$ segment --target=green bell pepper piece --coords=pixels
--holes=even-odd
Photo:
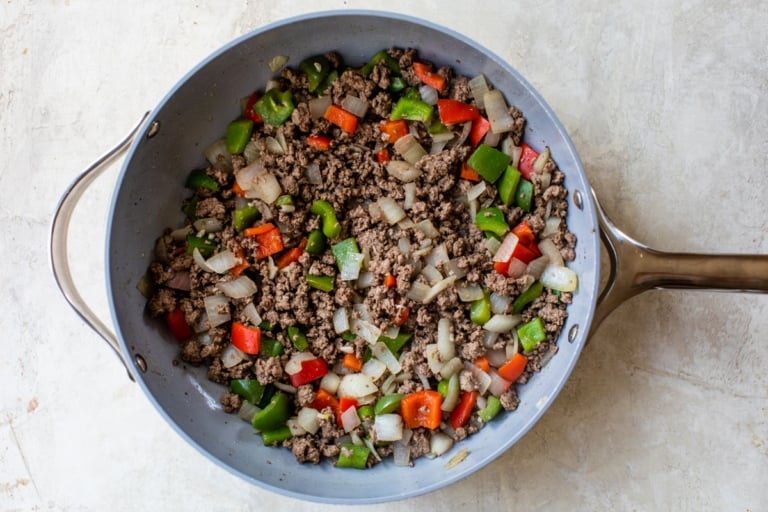
[[[370,404],[366,404],[357,408],[358,416],[361,419],[371,419],[375,417],[374,408]]]
[[[530,352],[535,349],[538,344],[546,339],[546,335],[542,321],[540,317],[535,317],[534,319],[528,322],[517,329],[517,332],[521,345],[526,353]]]
[[[320,275],[312,274],[307,274],[306,279],[307,283],[312,287],[321,291],[328,292],[332,291],[334,287],[335,280],[335,276]]]
[[[265,320],[261,321],[258,327],[263,331],[271,331],[274,329],[274,325]]]
[[[509,164],[512,157],[484,143],[481,143],[468,159],[467,164],[488,182],[495,183],[504,172]]]
[[[540,281],[537,281],[521,294],[513,301],[512,314],[520,314],[525,307],[527,305],[542,295],[544,287]]]
[[[351,254],[360,254],[360,250],[355,238],[351,237],[332,245],[331,251],[335,258],[337,265],[340,270],[346,264]]]
[[[191,172],[186,181],[185,186],[192,189],[204,188],[213,191],[218,191],[219,186],[215,179],[210,176],[200,169],[196,169]]]
[[[515,196],[521,177],[521,173],[515,168],[509,165],[504,172],[498,185],[498,191],[500,199],[504,205],[509,206],[513,204],[515,200]]]
[[[515,195],[515,205],[527,212],[531,212],[534,190],[534,185],[529,180],[521,179]]]
[[[330,61],[323,55],[317,55],[303,60],[299,64],[299,68],[303,73],[307,75],[308,81],[308,91],[312,93],[318,89],[327,77],[331,70],[332,69]]]
[[[264,121],[264,122],[273,126],[278,126],[284,123],[291,115],[295,107],[293,101],[292,94],[290,90],[283,92],[276,88],[272,88],[254,103],[254,109]]]
[[[216,245],[214,241],[207,238],[199,237],[195,235],[188,235],[186,239],[186,251],[188,255],[192,255],[196,247],[204,258],[212,256],[216,248]]]
[[[432,134],[436,134],[447,133],[448,129],[446,125],[442,124],[439,120],[434,120],[430,125],[428,129],[428,133]]]
[[[230,381],[230,390],[252,404],[256,405],[260,403],[263,397],[265,389],[265,386],[255,379],[236,379]]]
[[[232,154],[239,154],[243,152],[253,132],[254,122],[249,119],[238,119],[228,124],[226,132],[226,143],[228,151]]]
[[[388,90],[393,93],[397,93],[401,91],[407,87],[407,84],[404,79],[400,76],[391,76],[390,79],[390,84]]]
[[[278,391],[272,397],[268,405],[254,415],[252,423],[253,428],[261,432],[266,432],[273,431],[284,426],[291,413],[291,401],[285,393]]]
[[[289,194],[283,194],[278,197],[273,204],[278,207],[285,206],[293,206],[294,202],[292,196]]]
[[[296,349],[302,351],[307,349],[309,345],[308,340],[305,334],[296,326],[289,326],[287,329],[287,334],[289,339],[293,344]]]
[[[370,451],[366,446],[360,446],[350,443],[342,443],[337,462],[337,467],[344,468],[365,469]]]
[[[357,339],[357,335],[352,332],[348,331],[343,333],[342,332],[341,336],[343,340],[349,342],[353,342]]]
[[[447,379],[443,379],[438,383],[437,390],[441,395],[443,395],[444,400],[447,395],[447,393],[449,385],[449,380]]]
[[[267,446],[271,445],[275,445],[283,441],[291,438],[292,434],[288,426],[285,425],[276,429],[268,431],[262,431],[261,433],[264,445]]]
[[[399,407],[404,394],[398,393],[385,395],[378,399],[374,407],[374,414],[377,415],[392,413],[396,411]]]
[[[486,406],[482,409],[478,411],[478,416],[484,423],[488,423],[492,419],[502,410],[502,406],[500,401],[497,397],[493,395],[488,395],[486,402]]]
[[[475,219],[475,223],[478,228],[485,233],[490,233],[500,238],[504,236],[508,232],[510,228],[506,220],[504,213],[497,207],[490,207],[479,210],[476,214]]]
[[[196,212],[196,207],[200,200],[201,199],[196,194],[183,201],[182,211],[191,221],[195,221],[197,219]]]
[[[326,243],[326,238],[321,229],[317,229],[310,232],[307,239],[307,243],[305,249],[306,252],[315,255],[319,255],[323,253],[325,249]]]
[[[241,232],[249,227],[262,216],[260,212],[255,206],[246,205],[233,211],[233,227],[237,232]]]
[[[266,337],[262,337],[260,342],[259,353],[264,356],[269,357],[273,357],[278,356],[283,354],[284,348],[282,344],[275,338]]]
[[[401,71],[397,60],[393,57],[385,50],[379,50],[361,69],[361,74],[368,76],[379,61],[384,61],[386,65],[393,73],[400,74]]]
[[[430,105],[420,99],[415,98],[405,95],[398,100],[393,109],[390,115],[390,119],[395,120],[404,119],[412,121],[420,121],[429,124],[431,120],[434,108]]]
[[[315,200],[310,207],[310,212],[321,217],[322,221],[322,230],[324,235],[328,238],[333,238],[338,237],[341,232],[342,227],[337,218],[336,213],[332,205],[327,200]]]
[[[491,302],[488,294],[485,294],[483,298],[473,301],[470,306],[470,320],[477,325],[484,325],[490,318],[492,313]]]
[[[399,332],[395,338],[391,338],[384,336],[380,336],[377,341],[379,341],[385,344],[395,357],[399,357],[399,350],[412,338],[412,333],[403,332]]]

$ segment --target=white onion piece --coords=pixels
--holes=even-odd
[[[485,394],[489,387],[491,382],[491,378],[490,375],[478,367],[474,364],[469,362],[464,362],[464,369],[471,372],[478,386],[477,390],[481,395]]]
[[[489,90],[484,96],[484,104],[491,131],[495,133],[500,133],[509,131],[514,128],[514,120],[510,114],[509,109],[501,91],[497,90]]]
[[[338,307],[334,312],[333,317],[333,323],[334,329],[337,334],[341,334],[349,330],[350,326],[348,314],[346,308],[342,307]]]
[[[425,305],[429,303],[433,300],[441,293],[453,285],[457,279],[456,276],[449,276],[436,283],[430,287],[428,292],[422,301]],[[413,285],[412,288],[413,291]]]
[[[406,255],[406,256],[410,254],[411,250],[411,245],[410,241],[406,238],[402,237],[398,239],[398,248],[401,254]]]
[[[189,291],[191,287],[190,278],[190,273],[187,271],[177,271],[172,278],[164,283],[167,287],[182,291]]]
[[[508,297],[500,295],[494,292],[492,292],[489,297],[491,304],[491,309],[494,314],[505,314],[511,302],[511,299]]]
[[[406,217],[397,223],[398,227],[402,230],[404,231],[413,228],[415,224],[414,223],[410,218],[406,216]]]
[[[410,445],[401,441],[396,441],[393,445],[393,463],[395,466],[408,467],[410,466]]]
[[[384,219],[388,224],[393,225],[406,217],[406,213],[394,199],[385,196],[378,198],[377,203]]]
[[[284,155],[285,151],[284,149],[276,138],[269,135],[266,139],[266,149],[271,153],[278,155]]]
[[[463,302],[471,302],[482,299],[484,296],[484,291],[482,287],[478,285],[465,285],[457,287],[457,291],[459,299]]]
[[[397,387],[397,376],[393,374],[389,374],[385,379],[381,385],[380,390],[382,394],[390,394],[395,392]]]
[[[365,116],[369,106],[368,102],[356,96],[352,95],[347,95],[342,99],[341,103],[341,107],[345,110],[351,113],[357,117],[360,118],[366,117]]]
[[[404,160],[391,160],[386,163],[385,168],[390,175],[405,183],[410,183],[416,180],[421,175],[421,171],[416,168],[412,163]]]
[[[510,331],[521,322],[521,316],[519,315],[495,314],[482,326],[486,331],[498,333],[505,333]]]
[[[416,281],[411,284],[411,287],[407,293],[406,297],[417,302],[422,303],[426,303],[430,295],[431,287],[427,284],[420,281]]]
[[[257,290],[257,286],[249,277],[242,275],[233,280],[228,282],[220,282],[216,284],[220,291],[229,297],[235,299],[240,299],[252,296]]]
[[[256,175],[264,170],[263,165],[258,160],[246,166],[241,168],[235,172],[235,178],[237,183],[243,191],[249,190],[252,186],[253,180]]]
[[[421,270],[421,276],[422,274],[431,286],[435,284],[443,279],[443,277],[439,270],[432,265],[428,264]]]
[[[421,371],[417,366],[414,370],[424,390],[430,390],[431,388],[429,380],[423,371]]]
[[[332,98],[328,95],[317,97],[309,100],[308,105],[311,117],[315,120],[322,118],[324,114],[332,102]]]
[[[393,374],[396,374],[400,372],[402,368],[398,360],[386,345],[382,342],[378,342],[373,345],[371,350],[374,357],[384,363],[389,371]]]
[[[487,188],[486,183],[484,179],[471,187],[467,192],[467,197],[468,201],[474,200],[480,197]]]
[[[438,267],[448,262],[449,258],[446,245],[442,243],[434,247],[430,252],[425,259],[425,263]]]
[[[508,390],[512,383],[499,375],[496,370],[492,368],[489,373],[491,380],[488,390],[489,393],[495,396],[500,396]]]
[[[490,365],[497,368],[505,364],[509,358],[508,358],[504,349],[488,349],[485,355]]]
[[[370,453],[377,461],[381,462],[382,458],[381,457],[376,450],[376,449],[370,436],[367,436],[362,439],[364,445],[368,448]]]
[[[465,143],[471,131],[472,123],[473,122],[469,121],[462,124],[462,130],[457,140],[453,144],[454,147],[458,147]]]
[[[501,244],[493,256],[493,262],[505,262],[510,260],[519,241],[519,238],[514,233],[510,232],[505,235],[505,236]]]
[[[443,411],[449,412],[453,410],[458,402],[460,394],[460,388],[459,373],[454,373],[449,379],[445,398],[442,400],[441,409]]]
[[[478,108],[484,109],[484,99],[485,93],[489,91],[489,87],[485,78],[484,75],[480,74],[469,80],[468,84],[472,98],[473,98]]]
[[[268,204],[272,204],[282,193],[282,189],[278,180],[271,172],[265,170],[258,173],[253,177],[251,187],[245,191],[245,197],[250,198],[256,198],[261,200]]]
[[[403,206],[405,210],[409,210],[412,208],[416,198],[416,184],[412,182],[403,184],[404,195],[404,199]]]
[[[361,271],[359,275],[355,284],[357,288],[363,289],[372,286],[375,280],[375,274],[370,271]]]
[[[332,394],[336,394],[341,380],[341,377],[337,374],[330,371],[323,376],[320,382],[320,387],[325,390]]]
[[[304,173],[307,178],[308,182],[313,185],[318,185],[322,184],[322,176],[319,164],[312,162],[307,165],[304,170]]]
[[[550,158],[550,150],[548,146],[539,153],[538,157],[534,160],[533,165],[533,171],[537,173],[544,171],[546,163]],[[543,186],[542,188],[548,188]]]
[[[296,394],[297,392],[297,388],[289,384],[281,382],[274,382],[274,386],[279,389],[287,393],[292,394]]]
[[[187,226],[175,230],[170,233],[171,238],[175,241],[181,241],[186,239],[189,235],[193,234],[193,225],[187,225]]]
[[[428,104],[432,105],[436,105],[438,98],[438,91],[434,88],[430,86],[425,84],[420,87],[419,91],[422,101]]]
[[[243,151],[243,156],[246,160],[246,164],[250,164],[257,160],[260,155],[260,151],[258,146],[255,141],[249,141],[246,145]]]
[[[387,366],[383,362],[376,358],[371,358],[364,363],[361,369],[361,373],[365,374],[372,378],[374,381],[379,379],[387,371]]]
[[[354,313],[356,318],[369,322],[371,322],[372,317],[367,307],[364,303],[356,303],[352,305]]]
[[[349,433],[362,423],[357,413],[357,409],[355,406],[351,406],[341,413],[341,419],[342,427],[345,432]]]
[[[527,269],[527,264],[520,260],[516,258],[512,258],[510,262],[509,266],[507,270],[507,276],[511,278],[516,279],[524,275]]]
[[[393,146],[394,150],[407,161],[415,165],[422,157],[427,155],[426,150],[421,145],[413,134],[408,134],[396,140]]]
[[[379,391],[371,377],[362,373],[353,373],[342,376],[337,392],[338,396],[343,396],[355,398],[365,397]]]
[[[193,261],[197,264],[199,268],[206,272],[214,273],[214,270],[208,266],[206,261],[200,252],[198,248],[195,247],[193,250]]]
[[[377,441],[400,441],[403,437],[403,423],[401,415],[392,413],[382,414],[376,416],[374,422],[375,437]]]
[[[229,344],[224,349],[221,355],[222,365],[226,368],[231,368],[235,366],[245,359],[247,356],[233,345]]]
[[[340,268],[340,279],[344,281],[353,281],[358,279],[361,270],[364,257],[363,253],[349,253],[344,259]]]
[[[538,247],[543,256],[547,256],[549,259],[549,264],[552,266],[556,266],[560,267],[564,266],[564,261],[562,256],[559,250],[551,239],[543,239],[538,243]]]
[[[499,337],[499,333],[489,332],[491,331],[485,331],[484,334],[483,345],[487,348],[491,348],[497,341]]]
[[[302,368],[302,362],[316,359],[316,356],[310,352],[306,351],[301,351],[297,352],[294,352],[291,357],[286,364],[284,370],[289,375],[294,375],[300,372]]]
[[[241,311],[241,315],[249,322],[254,326],[258,326],[262,321],[261,317],[257,311],[255,305],[251,302]]]
[[[482,142],[489,146],[496,147],[499,143],[501,139],[501,133],[495,133],[489,130],[486,134]]]
[[[439,374],[443,379],[447,379],[454,375],[458,374],[463,368],[463,363],[459,357],[453,357],[444,364],[440,370]]]
[[[430,238],[437,238],[440,234],[433,224],[429,219],[425,219],[415,224],[415,228],[426,236]]]
[[[501,244],[501,242],[495,238],[490,238],[486,240],[485,244],[490,254],[494,255],[499,248]]]
[[[298,417],[291,417],[286,421],[286,425],[290,431],[293,436],[300,436],[306,434],[307,432],[298,422]]]
[[[436,343],[432,344],[427,344],[425,347],[425,356],[430,370],[434,375],[438,375],[444,364],[444,363],[440,358],[438,348]]]
[[[525,273],[531,276],[535,279],[539,279],[544,270],[549,264],[549,259],[547,256],[543,255],[528,263],[526,268]]]
[[[541,276],[540,281],[545,287],[562,292],[571,292],[576,290],[578,286],[578,276],[574,271],[567,267],[561,267],[550,265],[544,271]]]
[[[351,324],[352,331],[370,344],[375,344],[381,334],[381,329],[375,325],[368,321],[360,319],[355,319]]]
[[[431,137],[434,142],[446,143],[450,141],[455,137],[454,133],[450,131],[445,132],[432,134]]]
[[[441,432],[436,432],[432,434],[430,441],[430,454],[436,457],[443,454],[452,448],[453,444],[453,439],[445,433]]]
[[[549,238],[554,236],[559,233],[560,227],[562,220],[558,217],[551,217],[546,220],[544,229],[542,231],[539,236],[542,239]]]
[[[260,408],[246,400],[243,400],[237,414],[239,418],[251,424],[254,415],[261,410]]]
[[[315,409],[308,407],[304,407],[297,413],[297,423],[305,430],[311,434],[315,434],[320,428],[318,418],[319,412]]]
[[[502,140],[500,150],[511,157],[510,165],[517,168],[519,164],[519,160],[522,152],[522,147],[515,145],[511,137],[507,137]]]
[[[442,361],[447,361],[451,359],[455,356],[455,347],[453,331],[453,325],[450,319],[444,317],[439,319],[437,329],[437,342],[438,352]]]
[[[229,310],[229,302],[227,297],[222,294],[217,294],[208,296],[203,299],[208,320],[209,327],[216,327],[230,320],[231,316]]]
[[[467,275],[468,271],[466,267],[461,265],[461,261],[458,257],[450,260],[443,265],[443,270],[446,276],[454,276],[458,279],[461,279]]]
[[[219,139],[210,144],[203,152],[205,157],[211,165],[216,166],[220,164],[219,160],[221,156],[221,162],[227,169],[231,169],[231,153],[228,151],[227,146],[226,139]]]
[[[205,218],[197,219],[194,223],[194,228],[198,231],[204,231],[207,233],[213,233],[221,231],[223,228],[223,224],[218,218],[209,217]]]
[[[206,266],[212,271],[221,274],[223,274],[237,265],[239,260],[235,254],[229,250],[224,250],[218,253],[217,253],[206,260]]]

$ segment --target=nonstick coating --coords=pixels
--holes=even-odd
[[[131,147],[118,180],[110,212],[106,259],[110,306],[122,350],[139,385],[168,422],[184,438],[212,460],[250,482],[281,494],[318,502],[359,504],[391,501],[430,492],[464,478],[499,457],[538,421],[562,388],[577,361],[587,335],[596,301],[599,276],[599,236],[594,205],[585,172],[564,128],[537,92],[507,63],[466,37],[431,23],[397,14],[363,11],[339,11],[302,16],[257,29],[220,49],[187,74],[167,95],[153,111]],[[276,55],[289,55],[288,66],[295,66],[303,57],[335,49],[349,64],[360,65],[381,48],[414,46],[426,60],[453,67],[460,73],[471,76],[481,73],[514,105],[521,109],[528,120],[524,140],[538,150],[547,145],[566,178],[570,203],[568,225],[578,238],[575,261],[571,265],[581,279],[559,342],[559,352],[543,370],[519,389],[521,402],[518,410],[490,422],[481,432],[455,445],[449,453],[433,460],[417,459],[413,468],[396,467],[389,461],[365,471],[336,469],[331,463],[299,465],[288,449],[265,447],[248,424],[221,411],[218,400],[224,388],[205,379],[205,369],[174,364],[180,349],[163,326],[144,315],[145,300],[136,288],[151,260],[155,239],[165,228],[178,226],[182,221],[180,205],[187,192],[182,185],[189,171],[204,164],[203,148],[223,134],[227,123],[239,115],[239,99],[262,87],[272,74],[267,64]],[[462,449],[469,453],[465,460],[449,470],[445,464]],[[146,361],[147,371],[141,371],[134,360],[138,355]],[[147,137],[153,123],[160,123],[156,136]]]

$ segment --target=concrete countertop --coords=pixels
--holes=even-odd
[[[118,139],[194,65],[231,39],[266,23],[316,9],[373,8],[394,10],[429,19],[471,37],[509,61],[541,92],[570,132],[598,196],[614,221],[637,239],[663,250],[768,254],[768,10],[761,0],[727,3],[710,0],[631,1],[409,2],[358,1],[228,2],[4,1],[0,5],[0,236],[0,282],[5,298],[0,318],[0,510],[349,510],[297,501],[250,486],[202,456],[166,424],[107,347],[68,307],[52,281],[47,252],[50,221],[59,197],[77,174]],[[633,299],[613,313],[590,341],[565,388],[540,422],[504,456],[474,475],[442,491],[388,505],[360,507],[372,511],[416,511],[466,509],[768,511],[768,295],[654,291]],[[70,234],[73,268],[83,295],[108,320],[103,263],[105,224],[118,168],[97,180],[82,201]]]

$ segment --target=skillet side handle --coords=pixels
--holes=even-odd
[[[722,291],[768,293],[768,255],[702,254],[672,253],[655,250],[644,245],[625,234],[608,218],[592,191],[596,206],[601,237],[608,252],[610,265],[608,280],[598,300],[590,334],[594,333],[602,322],[614,309],[627,300],[649,289],[717,290]]]
[[[147,111],[127,136],[88,167],[70,184],[57,205],[52,221],[50,235],[50,261],[53,275],[60,290],[69,304],[75,311],[110,347],[122,362],[131,380],[135,380],[121,351],[116,336],[88,305],[80,294],[73,280],[68,260],[68,238],[70,221],[75,208],[82,195],[99,175],[124,153],[134,139],[139,129],[149,115]]]

